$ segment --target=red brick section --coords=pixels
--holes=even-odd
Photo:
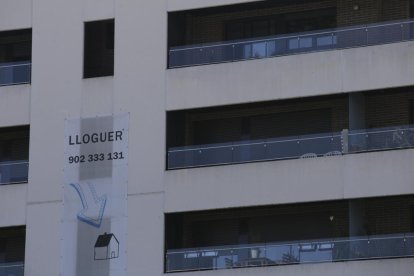
[[[409,0],[364,0],[360,1],[356,0],[337,0],[337,15],[338,13],[337,22],[338,26],[345,26],[365,24],[383,21],[388,21],[392,20],[405,19],[409,18]]]
[[[187,30],[186,36],[187,44],[194,44],[223,41],[225,38],[225,32],[224,27],[226,22],[238,19],[291,13],[330,8],[337,8],[337,27],[365,24],[393,20],[408,19],[410,16],[410,0],[325,0],[317,2],[305,2],[298,4],[275,4],[274,8],[245,10],[241,12],[225,13],[220,13],[211,15],[195,16],[187,15]]]
[[[193,233],[195,224],[200,223],[203,225],[214,225],[213,229],[223,229],[223,239],[227,238],[232,241],[223,244],[237,243],[240,219],[245,219],[250,222],[249,229],[254,232],[254,222],[261,219],[268,220],[275,220],[279,217],[283,218],[292,217],[294,221],[305,220],[310,217],[326,217],[328,224],[332,223],[332,235],[335,237],[347,237],[349,234],[349,201],[322,202],[318,202],[301,204],[293,204],[246,208],[240,209],[186,213],[183,217],[183,247],[194,247],[194,239],[197,233]],[[392,197],[369,198],[364,200],[365,210],[363,216],[366,221],[365,229],[368,235],[392,234],[407,233],[411,231],[410,219],[412,206],[414,206],[414,196],[396,196]],[[332,222],[329,222],[330,216],[334,216]],[[264,240],[259,240],[256,242],[267,242]],[[277,220],[274,226],[277,227]]]
[[[410,216],[412,215],[410,212],[410,207],[414,205],[414,198],[409,196],[403,197],[390,197],[385,201],[380,198],[375,198],[367,200],[366,209],[366,218],[370,227],[369,231],[373,234],[381,234],[404,233],[410,232]],[[388,184],[392,186],[392,183]]]
[[[348,98],[344,96],[339,96],[335,97],[330,97],[326,98],[320,97],[316,99],[308,99],[305,101],[288,101],[270,102],[265,105],[259,105],[237,106],[229,107],[224,110],[215,110],[214,108],[209,110],[195,111],[188,113],[186,130],[187,136],[187,144],[191,144],[193,140],[191,136],[193,132],[194,122],[206,120],[220,120],[232,118],[250,117],[251,118],[262,115],[281,113],[291,113],[324,109],[329,109],[331,112],[331,128],[332,132],[338,132],[348,128]],[[294,118],[291,120],[278,122],[278,127],[282,129],[289,129],[290,125],[294,126]],[[311,133],[315,133],[310,125],[308,130],[302,129],[301,131]]]
[[[202,16],[198,17],[188,18],[188,27],[190,27],[191,25],[189,37],[187,37],[191,44],[221,41],[225,39],[225,32],[224,27],[226,22],[229,21],[245,18],[252,18],[260,16],[265,16],[299,12],[322,9],[329,8],[334,8],[336,5],[336,0],[325,0],[318,2],[313,2],[298,4],[285,5],[275,4],[274,8],[266,9],[262,9],[246,10],[242,12],[226,13]]]
[[[367,128],[387,127],[410,124],[410,105],[414,100],[414,89],[412,86],[407,88],[402,88],[391,91],[393,92],[371,93],[366,93],[366,124]]]

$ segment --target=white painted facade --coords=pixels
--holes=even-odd
[[[350,92],[409,85],[414,85],[414,42],[407,42],[264,59],[167,70],[167,12],[250,1],[234,0],[148,0],[142,1],[120,0],[70,0],[5,0],[0,2],[0,31],[32,27],[32,84],[0,87],[0,127],[30,124],[30,151],[29,180],[27,184],[0,186],[0,227],[26,225],[25,276],[59,276],[62,261],[60,257],[63,184],[64,119],[129,112],[130,116],[129,137],[128,238],[127,275],[164,275],[164,214],[172,212],[312,201],[392,195],[414,194],[413,172],[414,150],[389,151],[303,160],[289,160],[169,171],[165,170],[166,148],[166,111],[182,109]],[[414,269],[414,258],[326,264],[316,264],[183,273],[178,275],[188,276],[253,275],[409,275]],[[89,79],[82,79],[83,49],[83,22],[115,17],[115,76]]]

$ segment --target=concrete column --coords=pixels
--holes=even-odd
[[[365,218],[365,200],[363,199],[357,199],[353,200],[349,200],[349,234],[351,237],[354,236],[360,236],[367,235],[366,223]]]
[[[349,129],[352,130],[360,129],[364,129],[366,128],[365,99],[365,95],[362,93],[350,93],[349,96]]]
[[[365,95],[362,93],[350,93],[349,96],[349,131],[360,129],[366,129]],[[359,151],[366,149],[367,142],[365,135],[349,135],[348,138],[348,149],[350,152]]]

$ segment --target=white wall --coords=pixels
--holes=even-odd
[[[30,28],[32,21],[32,0],[2,0],[0,4],[1,5],[0,12],[0,31],[17,29]]]
[[[18,184],[14,185],[0,185],[0,227],[14,226],[26,224],[26,204],[27,190],[28,184]]]
[[[414,85],[414,42],[402,42],[392,44],[303,54],[246,61],[172,69],[168,70],[166,76],[166,84],[167,109],[172,110],[258,101],[262,101],[351,92],[410,85]]]
[[[414,186],[411,181],[414,177],[414,172],[411,168],[414,161],[414,149],[355,154],[307,159],[300,159],[265,162],[176,170],[166,172],[165,191],[165,212],[173,212],[261,205],[316,201],[405,194],[414,194]]]
[[[166,8],[166,1],[155,1],[147,0],[145,6],[142,1],[131,1],[117,1],[116,5],[115,56],[115,79],[114,112],[130,112],[130,148],[129,161],[130,165],[129,176],[129,194],[135,194],[162,191],[163,173],[165,165],[165,87],[164,77],[166,64],[167,27]]]
[[[163,275],[164,212],[169,212],[345,198],[394,194],[414,193],[411,181],[414,177],[411,166],[414,161],[414,150],[393,151],[306,160],[278,161],[165,172],[165,111],[169,110],[325,94],[414,84],[414,42],[378,46],[242,62],[166,70],[167,50],[167,11],[251,1],[221,0],[141,0],[45,0],[39,1],[19,0],[2,0],[0,4],[0,30],[33,27],[32,84],[0,88],[0,126],[31,124],[29,184],[0,187],[0,226],[27,224],[26,276],[57,276],[60,270],[64,134],[64,119],[124,112],[130,112],[129,142],[128,233],[128,275]],[[83,22],[115,17],[115,76],[83,80]],[[264,274],[301,275],[306,267],[313,276],[327,269],[334,274],[346,275],[348,269],[359,276],[368,269],[378,270],[378,275],[407,275],[412,266],[412,260],[378,262],[378,268],[371,262],[357,262],[348,264],[295,266],[280,268],[247,269],[185,274],[240,275]]]
[[[30,170],[27,201],[27,214],[26,275],[58,275],[60,266],[62,203],[64,132],[64,119],[102,115],[124,112],[130,112],[129,142],[129,193],[128,202],[129,212],[128,275],[134,275],[138,272],[144,275],[161,275],[163,270],[163,189],[165,158],[165,90],[164,76],[166,67],[166,36],[167,30],[166,1],[116,1],[76,0],[72,1],[56,0],[33,1],[33,64],[30,106],[31,139],[30,158]],[[83,55],[83,22],[115,17],[115,73],[113,77],[82,79]],[[47,244],[45,251],[39,252],[42,242]]]
[[[31,88],[30,84],[26,84],[22,85],[0,86],[0,125],[1,127],[21,125],[28,125],[30,121],[30,104]]]

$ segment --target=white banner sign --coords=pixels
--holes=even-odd
[[[64,184],[63,189],[64,194],[63,207],[62,265],[61,276],[121,276],[126,275],[127,200],[128,166],[128,133],[129,117],[127,113],[118,115],[65,120]]]

